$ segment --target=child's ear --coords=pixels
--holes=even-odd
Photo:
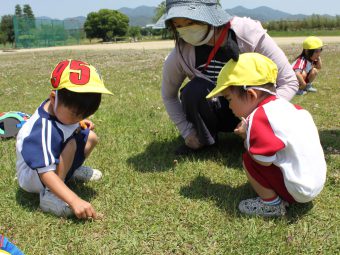
[[[56,97],[55,91],[51,91],[50,96],[49,94],[49,98],[52,105],[53,104],[54,106],[55,100],[55,95]]]
[[[247,89],[246,91],[247,93],[247,96],[251,97],[249,98],[251,99],[255,99],[255,101],[258,97],[258,95],[255,90],[250,88],[251,89]]]

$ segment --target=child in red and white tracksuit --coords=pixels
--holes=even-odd
[[[318,37],[310,36],[304,40],[303,45],[303,51],[296,59],[292,64],[292,67],[296,75],[299,82],[299,89],[296,95],[303,95],[308,92],[315,92],[318,90],[312,86],[312,81],[314,81],[319,71],[322,67],[322,63],[320,55],[322,51],[323,43]]]

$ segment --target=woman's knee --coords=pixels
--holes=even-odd
[[[197,102],[202,100],[203,98],[205,101],[205,96],[209,93],[209,89],[211,89],[215,86],[212,83],[202,78],[196,77],[187,83],[181,92],[181,101],[188,102],[188,101],[193,102]]]

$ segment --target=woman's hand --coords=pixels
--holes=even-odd
[[[190,148],[195,150],[203,147],[203,146],[200,142],[198,138],[196,130],[192,131],[185,139],[185,143],[187,147],[188,146]]]

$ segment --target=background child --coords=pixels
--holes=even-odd
[[[322,66],[322,63],[320,55],[322,51],[323,43],[320,39],[314,36],[310,36],[305,39],[303,43],[303,51],[296,59],[292,64],[294,70],[296,74],[297,78],[299,82],[299,89],[296,95],[302,95],[307,92],[315,92],[318,90],[312,86],[312,81],[314,81],[318,73]]]
[[[58,216],[68,216],[74,214],[79,218],[96,218],[97,214],[91,204],[77,196],[65,183],[72,178],[84,181],[100,179],[102,175],[100,171],[82,166],[84,161],[89,155],[97,143],[97,135],[93,132],[94,124],[88,120],[83,121],[82,128],[79,122],[96,112],[101,102],[101,94],[113,94],[105,88],[103,81],[94,67],[84,62],[76,60],[66,60],[61,62],[56,66],[51,75],[51,83],[53,88],[48,99],[43,102],[20,130],[17,136],[16,148],[17,152],[17,161],[16,165],[18,180],[20,187],[29,192],[40,193],[40,208],[45,212],[50,212]]]
[[[285,214],[287,203],[298,202],[302,203],[310,201],[318,195],[324,186],[326,175],[326,165],[322,148],[320,143],[317,129],[310,114],[304,109],[276,96],[274,86],[277,76],[277,67],[270,59],[257,53],[243,53],[237,62],[230,60],[223,68],[218,76],[217,87],[209,94],[208,99],[221,93],[229,102],[229,106],[235,115],[243,119],[242,124],[237,127],[235,132],[241,135],[245,140],[246,151],[243,155],[243,164],[249,181],[259,197],[241,201],[239,205],[240,211],[247,214],[253,214],[265,216],[280,216]]]

